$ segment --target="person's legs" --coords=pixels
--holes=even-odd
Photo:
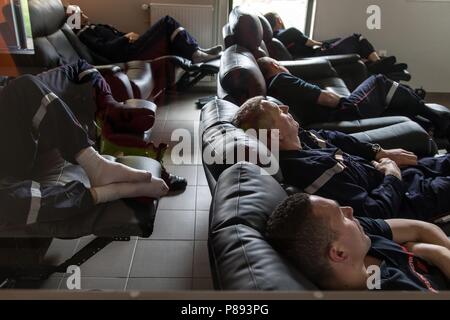
[[[447,132],[450,122],[448,118],[444,118],[426,106],[424,102],[411,89],[389,79],[382,75],[379,75],[370,77],[365,81],[348,97],[341,100],[341,107],[346,108],[357,108],[361,118],[370,118],[382,116],[402,115],[412,118],[420,116],[431,121],[437,130],[443,133]]]
[[[220,51],[218,47],[200,50],[197,40],[174,19],[170,16],[166,16],[157,22],[141,36],[131,47],[130,52],[130,59],[145,60],[152,60],[159,57],[172,54],[177,55],[195,62],[203,62],[215,58]]]
[[[362,119],[378,117],[385,111],[386,105],[385,99],[386,95],[386,89],[382,80],[383,76],[379,75],[380,76],[371,76],[362,83],[353,91],[349,97],[343,98],[341,100],[340,105],[342,109],[355,109]]]
[[[118,103],[112,96],[111,89],[97,69],[83,60],[79,60],[78,62],[63,66],[40,75],[41,80],[46,84],[50,83],[52,90],[56,89],[58,93],[69,99],[75,106],[69,105],[71,111],[75,113],[77,118],[81,115],[78,111],[80,104],[86,105],[86,96],[92,94],[87,92],[85,97],[79,91],[84,89],[80,88],[80,84],[88,84],[91,89],[94,88],[94,98],[96,105],[96,115],[90,112],[86,115],[82,115],[84,118],[88,117],[91,123],[95,116],[99,117],[105,121],[102,130],[104,134],[110,135],[114,133],[106,120],[122,122],[127,121],[124,119],[130,119],[130,122],[125,124],[133,124],[135,129],[140,130],[136,127],[137,121],[131,121],[131,117],[126,114],[132,111],[128,109],[124,109],[123,105]],[[164,181],[170,186],[171,190],[183,190],[187,183],[185,179],[165,172],[163,176]],[[126,141],[125,145],[137,148],[149,148],[149,145],[141,139],[132,135],[119,135],[122,141]],[[143,120],[140,122],[143,131],[146,126],[145,118],[149,115],[143,110],[133,109],[133,118],[139,118]]]
[[[78,181],[71,182],[63,186],[59,185],[52,186],[42,185],[39,182],[27,179],[22,181],[14,178],[5,178],[0,180],[0,202],[2,205],[2,214],[0,217],[0,224],[6,228],[22,228],[25,226],[31,227],[35,224],[44,223],[52,223],[66,221],[91,212],[94,208],[95,203],[90,190]]]
[[[308,40],[308,38],[299,30],[295,28],[289,28],[282,31],[276,35],[276,38],[282,42],[293,56],[305,57],[309,57],[314,56],[315,50],[305,45]]]
[[[404,115],[410,117],[420,116],[432,122],[439,135],[445,135],[450,125],[450,117],[438,113],[426,106],[425,102],[412,90],[408,87],[404,86],[385,77],[381,77],[381,81],[387,90],[386,99],[386,114],[393,114]]]
[[[35,76],[26,75],[16,79],[3,89],[0,99],[0,134],[0,144],[9,156],[1,160],[1,171],[16,177],[25,177],[33,167],[38,148],[43,144],[50,147],[59,145],[61,154],[69,161],[74,161],[73,155],[85,148],[89,147],[93,144],[89,139],[86,132],[70,111],[67,106],[62,103],[56,95],[52,92]]]
[[[380,60],[372,44],[360,34],[352,34],[354,35],[342,39],[335,42],[331,44],[329,48],[317,52],[316,55],[319,56],[329,55],[350,54],[359,54],[362,58],[367,59],[371,61],[375,61]]]

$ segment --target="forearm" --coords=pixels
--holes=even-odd
[[[422,222],[420,227],[419,236],[418,242],[431,244],[441,246],[450,251],[450,241],[448,237],[441,228],[435,225],[428,223]]]
[[[318,46],[322,46],[322,43],[311,39],[308,39],[306,43],[306,46],[311,47]]]
[[[440,254],[437,256],[435,265],[443,272],[446,277],[446,278],[450,280],[450,250],[447,249],[442,247],[440,250]]]
[[[317,102],[319,105],[328,107],[335,108],[339,105],[340,97],[337,95],[331,92],[327,91],[322,91],[318,99],[318,102]]]
[[[332,144],[340,149],[345,152],[349,154],[361,157],[369,161],[374,160],[375,155],[372,148],[372,144],[359,141],[359,140],[352,136],[341,132],[336,131],[320,130],[318,133]]]
[[[422,243],[441,246],[450,250],[450,241],[445,233],[436,225],[421,221],[414,220],[400,219],[393,219],[385,221],[388,223],[392,230],[394,241],[401,244],[409,242],[418,243]]]
[[[417,256],[440,269],[443,274],[450,280],[450,250],[442,246],[420,243],[410,245],[410,250],[413,254]]]

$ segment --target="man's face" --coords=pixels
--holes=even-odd
[[[274,74],[285,73],[290,73],[288,69],[280,64],[280,63],[274,60],[274,61],[271,62],[272,73]]]
[[[371,245],[371,240],[365,233],[358,220],[353,217],[353,209],[350,207],[340,207],[336,201],[330,200],[315,196],[311,196],[311,201],[314,214],[323,218],[328,222],[331,228],[336,233],[337,238],[333,245],[346,253],[351,259],[351,261],[363,261]]]
[[[291,139],[298,139],[298,135],[299,125],[292,116],[289,112],[289,107],[284,105],[280,106],[272,102],[263,99],[262,104],[265,113],[266,112],[269,113],[271,118],[273,122],[272,124],[274,129],[278,129],[280,137],[280,146],[283,141],[288,141]]]

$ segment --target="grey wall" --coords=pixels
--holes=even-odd
[[[450,2],[399,0],[317,0],[316,15],[314,34],[315,39],[326,39],[349,34],[356,32],[364,34],[374,44],[377,49],[386,49],[389,55],[396,55],[400,60],[408,63],[410,72],[413,76],[412,86],[422,86],[430,92],[450,92]],[[368,30],[366,24],[367,17],[366,10],[371,4],[380,5],[382,12],[382,30]]]

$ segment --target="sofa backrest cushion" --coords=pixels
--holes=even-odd
[[[283,180],[277,159],[255,135],[248,134],[242,130],[234,126],[231,122],[235,114],[239,108],[235,105],[229,102],[221,100],[214,100],[206,105],[202,110],[201,117],[201,132],[203,159],[204,166],[209,172],[216,182],[220,175],[228,168],[241,161],[246,161],[258,165],[267,170],[267,173],[275,177],[280,182]]]
[[[216,289],[230,290],[315,290],[315,286],[304,277],[273,249],[264,236],[267,219],[278,204],[288,196],[275,179],[269,176],[261,175],[260,167],[247,163],[239,163],[224,172],[217,183],[210,214],[210,231],[209,240],[210,258]]]
[[[252,52],[256,52],[260,46],[263,39],[263,28],[259,19],[257,16],[249,12],[244,11],[239,7],[235,7],[232,11],[229,16],[229,22],[231,33],[233,34],[235,43],[246,48]]]
[[[233,101],[240,104],[252,97],[261,95],[265,96],[267,92],[266,83],[263,75],[259,68],[254,56],[249,50],[241,46],[234,45],[224,51],[221,60],[221,64],[219,76],[221,86],[225,92],[233,97]]]

